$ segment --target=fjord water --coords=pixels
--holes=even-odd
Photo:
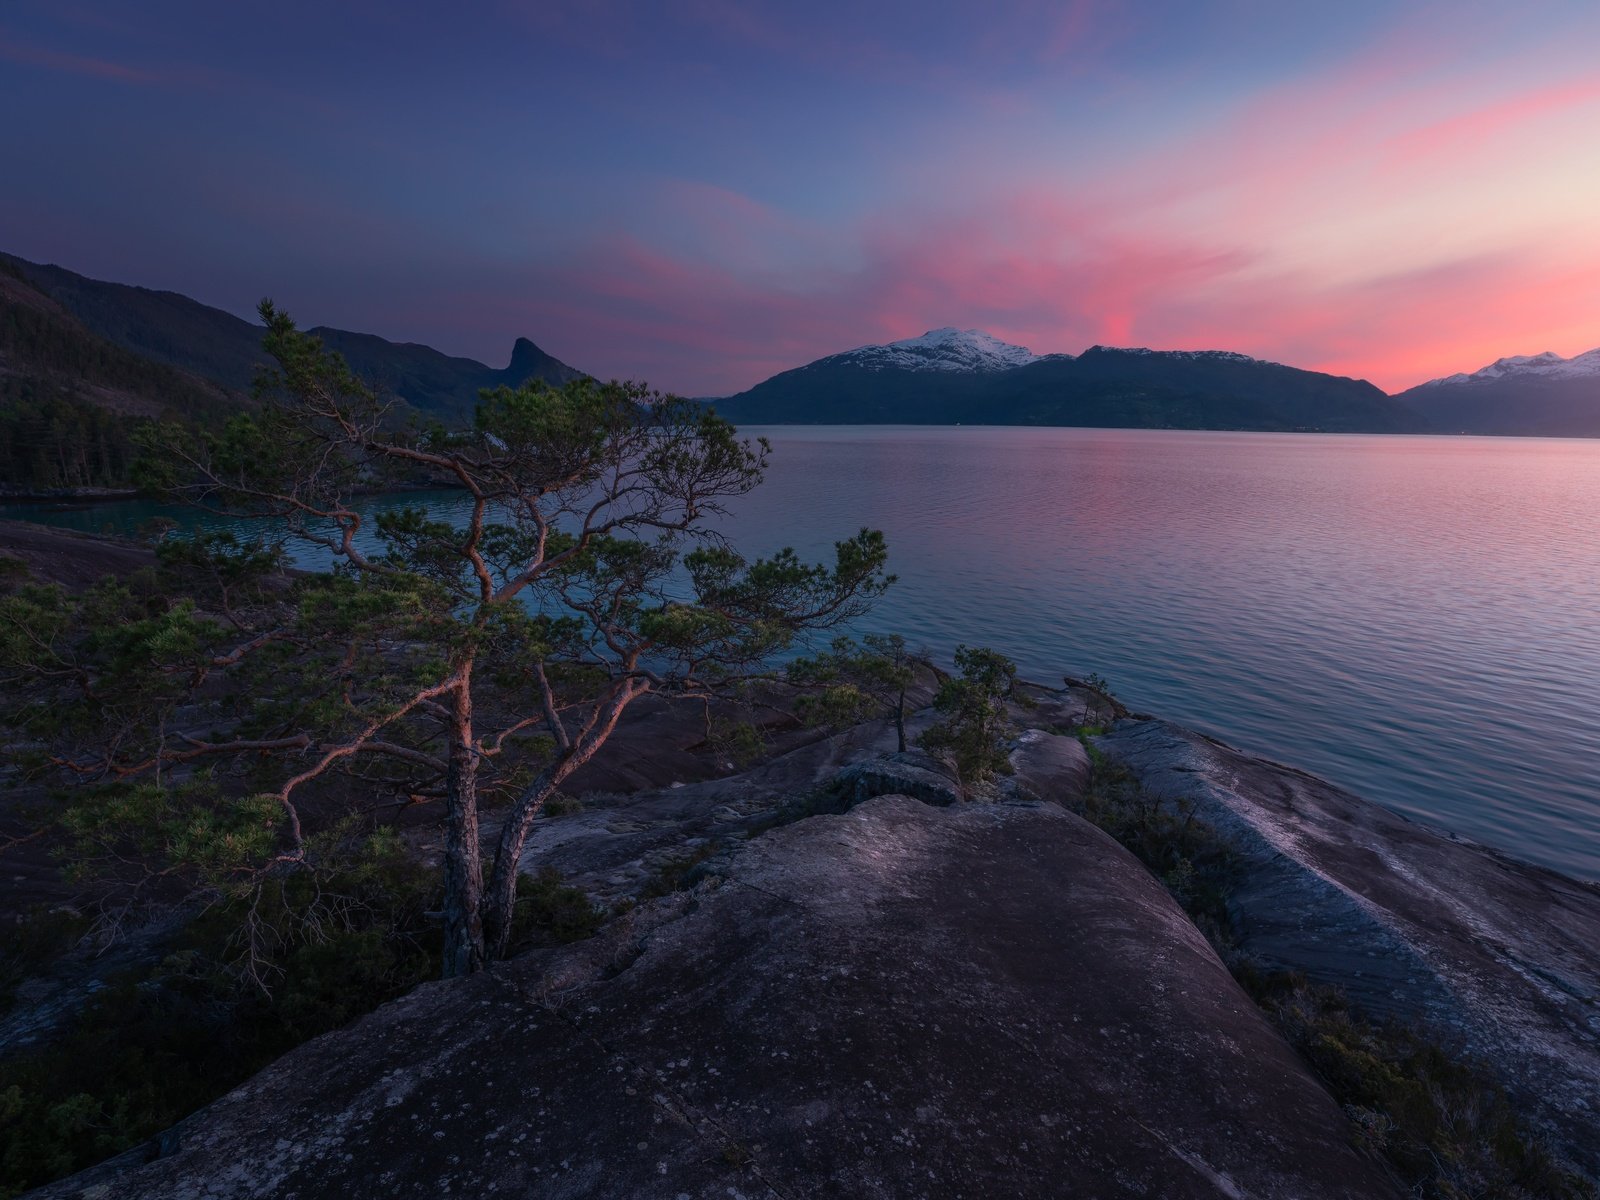
[[[1041,682],[1098,671],[1126,703],[1324,776],[1409,816],[1586,878],[1600,877],[1600,442],[1062,429],[773,428],[774,465],[768,486],[743,504],[740,533],[764,543],[780,528],[805,549],[820,550],[829,532],[864,522],[885,529],[900,582],[872,621],[944,653],[958,641],[998,647]]]
[[[1600,872],[1600,441],[1308,435],[1027,428],[777,427],[760,430],[775,446],[767,483],[738,502],[729,530],[749,553],[791,545],[814,557],[863,524],[885,530],[899,582],[865,624],[946,656],[959,642],[991,646],[1017,659],[1025,676],[1049,683],[1098,671],[1129,706],[1199,728],[1237,746],[1301,767],[1423,822],[1589,879]],[[147,507],[107,505],[55,514],[8,512],[95,529],[129,525]]]

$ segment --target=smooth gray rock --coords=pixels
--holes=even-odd
[[[528,875],[550,866],[605,906],[636,895],[651,884],[661,864],[699,855],[708,843],[725,847],[771,825],[786,807],[829,785],[838,772],[852,762],[894,756],[895,733],[891,723],[874,720],[808,742],[735,775],[627,793],[588,795],[581,811],[536,821],[524,851],[520,869]],[[913,730],[927,724],[925,715],[912,717]]]
[[[808,819],[746,843],[721,879],[646,907],[591,941],[518,959],[485,976],[425,986],[344,1030],[307,1044],[177,1129],[171,1156],[120,1170],[101,1168],[42,1190],[37,1196],[177,1200],[480,1196],[726,1200],[731,1197],[1394,1197],[1382,1172],[1350,1148],[1345,1118],[1241,991],[1197,931],[1144,869],[1110,839],[1054,804],[968,805],[937,810],[907,797],[879,797],[843,815]]]
[[[1010,757],[1013,770],[1012,781],[1018,795],[1061,803],[1083,796],[1091,784],[1092,764],[1082,743],[1076,738],[1029,728],[1020,735]]]
[[[1339,986],[1370,1013],[1424,1023],[1446,1047],[1479,1058],[1498,1075],[1514,1102],[1575,1166],[1600,1180],[1600,888],[1428,829],[1303,772],[1239,752],[1204,736],[1164,721],[1125,721],[1096,745],[1131,769],[1147,790],[1175,801],[1181,798],[1233,845],[1242,862],[1242,882],[1232,901],[1242,948],[1269,966],[1302,971],[1314,980]]]
[[[904,752],[856,763],[839,772],[832,781],[850,804],[858,804],[882,795],[908,795],[938,808],[958,803],[963,799],[961,788],[935,760],[916,752]]]

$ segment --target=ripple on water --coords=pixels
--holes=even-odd
[[[900,583],[865,623],[946,655],[960,641],[997,647],[1039,680],[1098,670],[1129,705],[1205,729],[1237,745],[1298,765],[1408,815],[1583,877],[1600,878],[1600,475],[1600,442],[1050,429],[791,427],[764,429],[776,448],[767,484],[741,501],[730,531],[755,553],[790,545],[814,556],[862,524],[885,530]],[[81,529],[128,528],[155,513],[151,506],[121,504],[43,515]],[[461,510],[426,492],[410,498],[459,517]]]

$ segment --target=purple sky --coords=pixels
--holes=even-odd
[[[1390,390],[1515,353],[1577,353],[1600,345],[1600,4],[1581,2],[1288,4],[1253,0],[978,4],[492,3],[288,3],[261,5],[11,0],[0,7],[0,248],[97,276],[178,290],[243,315],[269,294],[307,324],[343,325],[504,364],[519,333],[575,366],[697,395],[727,393],[826,353],[948,325],[980,327],[1041,352],[1109,344],[1228,349],[1369,378]]]

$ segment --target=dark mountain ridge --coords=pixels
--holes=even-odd
[[[748,423],[869,423],[1033,425],[1353,432],[1413,432],[1426,428],[1422,419],[1369,382],[1307,371],[1226,351],[1158,351],[1094,346],[1080,355],[1035,356],[973,330],[966,332],[974,353],[957,360],[951,350],[953,330],[939,330],[908,341],[836,354],[776,376],[714,405],[733,420]]]
[[[0,259],[99,337],[135,354],[213,381],[235,392],[247,394],[264,359],[261,327],[177,293],[91,279],[58,266],[34,263],[2,253]],[[508,367],[499,370],[470,358],[451,356],[419,343],[394,343],[376,335],[320,326],[310,329],[389,399],[400,401],[422,415],[456,424],[470,419],[481,389],[503,385],[516,386],[534,377],[558,384],[583,375],[522,337],[516,341]]]
[[[912,339],[837,353],[775,376],[742,393],[709,403],[738,423],[989,424],[1396,433],[1417,432],[1600,437],[1600,350],[1568,360],[1552,354],[1502,359],[1475,373],[1455,375],[1389,397],[1367,381],[1309,371],[1225,351],[1158,351],[1094,346],[1080,354],[1037,355],[977,330],[943,328]],[[6,365],[15,395],[20,373],[72,393],[76,405],[99,403],[124,417],[194,407],[203,393],[225,408],[243,401],[264,358],[259,326],[181,294],[104,281],[1,253],[14,335]],[[481,389],[540,379],[559,384],[582,374],[524,338],[517,339],[505,369],[365,333],[320,326],[311,329],[404,412],[457,425],[469,421]],[[80,342],[66,357],[97,366],[75,383],[62,363],[21,367],[20,326],[28,339]],[[156,365],[179,372],[157,387],[149,370]],[[127,355],[113,368],[109,347]],[[24,284],[36,298],[19,300]]]
[[[136,423],[153,418],[204,422],[219,419],[243,406],[244,396],[198,375],[135,353],[95,333],[8,263],[0,260],[0,491],[30,493],[124,486],[133,451],[131,433]]]

